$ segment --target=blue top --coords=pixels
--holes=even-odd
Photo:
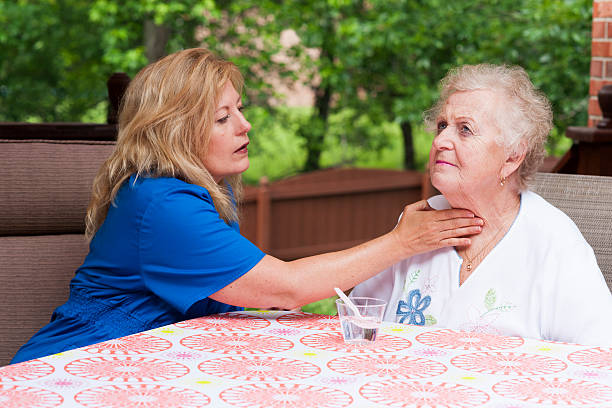
[[[70,296],[67,302],[55,310],[50,322],[31,338],[18,352],[11,363],[24,361],[147,330],[190,318],[242,309],[215,301],[208,297],[237,279],[254,267],[266,255],[240,234],[236,222],[229,225],[220,218],[207,189],[173,178],[146,178],[133,176],[119,189],[114,205],[110,206],[105,220],[90,244],[90,252],[70,283]]]

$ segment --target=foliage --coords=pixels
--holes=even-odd
[[[260,78],[272,69],[271,55],[277,51],[275,43],[263,41],[267,36],[264,22],[256,22],[248,16],[249,8],[228,2],[194,0],[168,1],[152,0],[116,2],[111,0],[19,0],[15,2],[0,2],[0,21],[4,29],[0,33],[0,121],[78,121],[84,118],[106,119],[99,113],[106,108],[106,81],[113,72],[125,72],[132,77],[148,62],[145,54],[143,26],[146,21],[168,27],[172,33],[166,47],[167,53],[203,44],[223,55],[228,54],[243,70],[253,101],[265,101],[274,91]],[[237,28],[236,21],[253,26],[242,31]],[[237,44],[234,50],[226,50],[226,43]]]
[[[278,108],[271,112],[263,108],[250,106],[244,114],[254,127],[249,134],[251,141],[249,147],[251,164],[243,178],[247,184],[257,184],[261,177],[265,176],[271,181],[297,174],[302,170],[307,154],[304,140],[297,134],[297,129],[310,118],[313,109],[305,108]],[[368,122],[359,124],[364,127],[364,132],[373,135],[373,139],[385,139],[386,146],[374,149],[355,143],[349,143],[346,138],[347,122],[354,114],[343,110],[331,115],[320,162],[323,167],[348,166],[375,168],[401,169],[403,160],[401,134],[397,124],[389,121],[373,124]],[[413,135],[415,147],[415,165],[418,170],[424,171],[433,135],[420,126],[416,126]]]
[[[257,184],[261,177],[267,177],[270,181],[297,174],[303,166],[305,158],[305,150],[302,141],[297,134],[299,123],[307,118],[310,114],[308,108],[286,108],[276,109],[273,114],[261,107],[250,106],[245,112],[245,116],[252,123],[252,129],[249,133],[250,141],[249,150],[250,166],[242,179],[249,184]]]
[[[310,61],[320,78],[320,87],[331,86],[337,102],[331,107],[334,112],[352,106],[355,118],[366,116],[374,123],[391,120],[397,123],[421,123],[421,112],[432,105],[437,95],[437,83],[453,66],[480,62],[517,64],[526,68],[535,84],[547,94],[553,103],[555,114],[556,135],[563,135],[567,125],[585,123],[587,102],[590,35],[590,0],[490,0],[485,2],[432,0],[426,2],[415,0],[328,0],[309,2],[285,1],[282,13],[288,24],[298,32],[304,46],[328,51]],[[348,125],[346,132],[352,143],[372,140],[371,135],[364,135],[360,128]],[[558,145],[560,137],[551,138],[551,147]]]
[[[337,311],[335,301],[339,297],[334,296],[329,298],[327,298],[304,306],[300,309],[304,312],[326,315],[336,315]]]
[[[451,0],[261,0],[255,3],[248,0],[128,0],[120,3],[110,0],[19,0],[0,3],[0,120],[65,121],[99,118],[105,106],[107,77],[113,72],[123,71],[132,76],[147,63],[143,25],[147,21],[170,29],[167,53],[201,44],[235,61],[247,78],[247,102],[265,111],[268,118],[260,124],[279,141],[292,144],[291,151],[301,150],[301,168],[359,162],[365,151],[382,151],[398,144],[403,129],[406,142],[411,143],[409,130],[418,130],[422,112],[431,105],[437,94],[437,83],[451,67],[461,64],[483,62],[518,64],[525,67],[535,82],[553,101],[556,128],[550,147],[558,154],[565,127],[586,123],[591,12],[591,0]],[[314,109],[295,115],[273,104],[278,98],[269,78],[285,81],[303,80],[314,88],[316,99]],[[287,27],[296,31],[301,41],[285,50],[280,45],[280,35]],[[351,146],[334,162],[326,150],[337,145]],[[269,156],[273,146],[262,142],[258,149]],[[291,140],[283,131],[296,136],[300,141]],[[294,163],[289,164],[286,171],[295,171]],[[270,115],[279,115],[280,120],[273,121]]]
[[[13,2],[0,2],[0,24],[3,28],[0,32],[0,121],[78,121],[83,112],[96,106],[105,97],[105,84],[110,72],[101,65],[98,58],[102,51],[97,39],[101,34],[99,27],[88,25],[88,0],[43,0],[37,1],[20,0]]]
[[[273,93],[272,87],[261,78],[272,71],[284,74],[282,67],[274,65],[272,57],[279,49],[278,37],[279,27],[271,25],[264,19],[260,19],[252,9],[252,2],[244,1],[187,0],[175,1],[148,0],[144,1],[126,1],[120,6],[114,0],[95,0],[90,13],[90,20],[104,27],[105,34],[103,38],[104,48],[103,62],[126,72],[132,76],[148,62],[145,57],[143,30],[143,22],[152,21],[159,26],[164,26],[170,29],[171,35],[166,48],[167,54],[178,50],[203,45],[236,63],[244,75],[251,100],[263,106],[267,106],[267,100]]]

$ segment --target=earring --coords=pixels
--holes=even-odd
[[[503,186],[505,185],[506,181],[506,177],[503,177],[503,175],[500,179],[500,186],[504,187]]]

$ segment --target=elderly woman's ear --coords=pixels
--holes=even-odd
[[[528,149],[526,140],[522,140],[509,154],[503,166],[501,174],[503,179],[510,177],[515,171],[517,171],[525,159]]]

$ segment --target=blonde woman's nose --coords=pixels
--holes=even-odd
[[[239,116],[240,133],[247,132],[249,132],[251,130],[252,126],[250,123],[240,111],[240,115],[239,113],[238,118]]]

